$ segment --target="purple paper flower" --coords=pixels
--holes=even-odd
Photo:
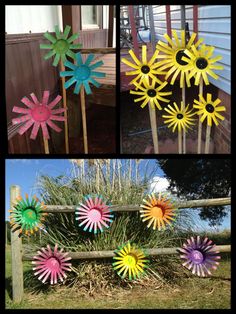
[[[212,241],[207,238],[203,240],[198,235],[197,238],[191,237],[191,239],[187,239],[187,242],[183,244],[183,248],[178,250],[183,254],[179,256],[186,261],[182,265],[192,271],[193,274],[198,274],[196,275],[204,277],[207,275],[211,275],[210,268],[215,270],[220,263],[216,261],[221,258],[218,254],[220,252],[216,250],[216,246]]]

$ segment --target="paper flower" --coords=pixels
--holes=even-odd
[[[168,99],[161,97],[163,96],[170,95],[173,93],[171,92],[161,92],[162,89],[168,84],[167,82],[163,82],[162,84],[157,87],[156,84],[156,80],[153,79],[151,84],[146,82],[145,80],[144,80],[142,85],[139,84],[135,82],[133,83],[139,91],[135,91],[131,90],[130,92],[131,94],[140,95],[141,97],[134,99],[134,102],[143,101],[140,108],[144,108],[148,103],[148,101],[154,110],[155,106],[160,110],[163,110],[159,102],[160,101],[162,101],[168,103],[169,101]]]
[[[159,231],[166,228],[166,224],[171,225],[171,221],[175,220],[176,213],[175,211],[177,210],[174,206],[170,199],[165,196],[162,196],[162,194],[157,195],[154,193],[149,194],[151,195],[147,195],[148,199],[143,199],[143,204],[139,206],[143,208],[144,209],[140,210],[141,215],[139,216],[141,217],[143,222],[148,221],[148,226],[147,224],[148,229],[151,225],[153,225],[153,229],[154,231],[157,227]]]
[[[218,79],[218,75],[217,75],[211,70],[222,70],[224,67],[220,65],[215,65],[216,62],[222,59],[222,56],[217,56],[213,58],[210,57],[212,56],[214,51],[214,47],[210,46],[206,46],[204,43],[198,51],[194,45],[191,46],[192,52],[188,51],[190,50],[185,50],[184,52],[188,57],[183,56],[182,59],[183,61],[187,62],[190,67],[189,79],[191,79],[194,75],[195,79],[194,85],[199,85],[200,79],[202,77],[206,85],[209,85],[208,75],[209,75],[215,79]]]
[[[196,238],[192,237],[186,241],[188,243],[184,243],[182,248],[178,249],[181,253],[180,258],[186,260],[182,265],[192,271],[193,274],[197,274],[199,276],[205,277],[206,274],[211,275],[210,269],[216,269],[218,264],[220,263],[216,261],[221,257],[217,254],[220,252],[216,250],[215,246],[212,241],[207,238],[203,240],[198,235]]]
[[[41,104],[33,93],[30,95],[33,101],[34,102],[30,101],[27,97],[24,97],[20,100],[29,108],[27,109],[14,106],[12,112],[26,114],[17,118],[11,120],[13,124],[16,124],[26,122],[26,123],[22,125],[19,129],[18,133],[21,135],[24,134],[33,124],[33,127],[30,138],[34,140],[37,136],[40,126],[41,126],[44,138],[48,139],[50,138],[47,127],[48,126],[57,132],[60,132],[62,129],[57,126],[52,120],[65,121],[65,118],[62,116],[58,116],[59,113],[65,112],[65,108],[53,109],[61,99],[62,97],[58,95],[52,102],[48,104],[49,95],[49,91],[44,91],[43,96]]]
[[[138,248],[135,244],[131,245],[129,241],[128,243],[118,248],[115,252],[116,256],[112,259],[116,261],[112,263],[114,270],[116,270],[119,276],[123,279],[128,275],[129,280],[135,279],[139,278],[143,273],[144,275],[144,269],[149,266],[148,265],[149,260],[147,259],[145,254],[142,249]]]
[[[41,248],[41,250],[37,251],[38,255],[34,256],[32,262],[35,266],[37,266],[32,269],[37,271],[34,273],[35,277],[39,275],[38,279],[42,281],[44,283],[50,278],[50,285],[57,284],[59,278],[62,283],[67,276],[64,271],[71,271],[70,266],[71,268],[71,263],[66,262],[72,259],[68,255],[68,253],[63,253],[62,254],[63,250],[62,248],[59,252],[58,249],[58,245],[56,244],[53,251],[51,249],[49,245],[47,245],[47,248]]]
[[[96,196],[93,198],[89,195],[88,195],[84,197],[84,199],[85,203],[79,203],[80,207],[76,207],[75,215],[77,215],[76,220],[81,221],[79,225],[79,227],[84,226],[83,229],[85,231],[89,228],[88,232],[92,232],[97,233],[98,229],[102,232],[104,227],[109,228],[110,223],[114,220],[111,219],[115,216],[111,214],[111,210],[107,204],[103,201],[103,197],[101,196]]]
[[[224,120],[224,117],[218,112],[225,111],[227,109],[223,106],[218,106],[221,102],[221,101],[218,97],[214,102],[212,99],[212,95],[208,93],[207,92],[207,96],[206,101],[203,96],[204,95],[199,94],[200,101],[194,99],[194,103],[193,107],[199,110],[195,113],[201,116],[200,121],[203,122],[207,117],[207,124],[212,127],[212,121],[214,122],[217,127],[220,124],[217,120],[218,117],[220,120]]]
[[[172,33],[174,37],[175,42],[166,34],[163,35],[164,37],[171,46],[159,40],[157,44],[156,49],[164,53],[159,55],[158,54],[158,58],[164,58],[164,60],[157,63],[160,71],[166,70],[166,69],[170,68],[167,73],[165,79],[168,79],[170,75],[173,75],[170,84],[174,84],[177,77],[180,73],[180,87],[183,88],[184,82],[185,80],[189,88],[191,86],[189,76],[188,78],[188,73],[192,66],[181,57],[185,56],[187,59],[186,51],[191,49],[194,41],[196,37],[196,33],[192,33],[192,34],[187,44],[186,42],[185,31],[181,29],[181,39],[179,39],[175,30],[173,30]],[[198,47],[203,40],[204,39],[199,39],[193,47]]]
[[[61,57],[63,64],[66,60],[66,56],[73,57],[71,58],[75,59],[75,53],[70,50],[73,49],[78,49],[82,47],[82,45],[80,44],[72,44],[72,42],[78,38],[80,34],[73,34],[69,39],[68,37],[71,27],[67,25],[63,33],[60,33],[60,31],[58,25],[56,25],[55,28],[56,38],[51,35],[50,33],[46,32],[44,35],[45,38],[49,40],[52,44],[40,44],[40,49],[51,49],[51,51],[47,53],[44,57],[45,61],[46,60],[55,55],[54,61],[53,62],[53,66],[57,66]]]
[[[44,216],[49,215],[43,211],[45,211],[46,207],[43,202],[40,203],[36,196],[33,196],[32,200],[30,201],[27,194],[25,196],[25,201],[22,197],[18,197],[13,209],[8,211],[11,213],[10,218],[10,223],[12,228],[15,228],[13,232],[19,229],[19,235],[24,233],[28,235],[32,234],[40,228],[43,228],[42,220],[43,221],[45,220]]]
[[[66,82],[65,82],[64,86],[67,90],[72,84],[76,83],[74,91],[75,94],[79,94],[81,86],[83,85],[87,94],[91,94],[92,92],[89,83],[91,83],[97,87],[101,87],[101,84],[96,81],[93,77],[105,77],[105,73],[93,71],[94,69],[99,67],[103,65],[103,61],[99,61],[91,65],[90,64],[91,62],[94,58],[94,54],[90,54],[84,64],[83,62],[81,54],[82,53],[77,53],[76,56],[77,65],[67,61],[63,64],[69,68],[73,71],[66,71],[60,72],[60,76],[62,77],[69,76],[73,76]]]
[[[145,80],[148,84],[149,82],[149,78],[151,78],[156,81],[160,84],[162,84],[162,80],[161,82],[154,74],[166,74],[166,72],[161,72],[158,68],[157,70],[158,65],[155,62],[156,59],[158,55],[158,51],[155,51],[153,55],[149,61],[147,61],[147,46],[143,45],[142,48],[142,60],[140,61],[132,50],[129,50],[129,53],[135,63],[131,63],[131,62],[124,58],[121,59],[122,62],[136,70],[131,71],[124,73],[127,75],[136,75],[136,77],[128,84],[134,84],[132,83],[136,82],[140,84]]]
[[[195,125],[193,121],[196,120],[192,118],[196,113],[191,111],[194,109],[188,110],[189,106],[188,104],[184,109],[184,107],[182,100],[180,109],[174,101],[174,107],[168,104],[168,108],[164,108],[164,110],[170,115],[162,115],[163,118],[165,118],[164,124],[169,123],[168,128],[172,127],[173,125],[172,131],[173,133],[178,126],[179,133],[182,129],[186,132],[187,128],[191,128],[191,125]]]

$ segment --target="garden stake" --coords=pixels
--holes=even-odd
[[[47,139],[43,137],[44,146],[45,154],[49,154],[49,149],[48,140]]]
[[[212,126],[207,125],[206,133],[205,148],[205,154],[209,154],[210,139],[211,127]]]
[[[202,130],[202,122],[200,120],[201,117],[199,116],[198,132],[198,142],[197,153],[200,154],[201,152],[201,146]],[[199,94],[202,95],[203,95],[203,80],[201,76],[200,80],[199,89]]]
[[[84,146],[84,150],[85,154],[88,154],[88,148],[87,131],[86,114],[85,99],[84,86],[81,86],[80,98],[81,102],[82,121],[83,129],[83,136]]]
[[[152,135],[154,147],[154,153],[158,154],[159,153],[158,142],[157,128],[156,113],[155,106],[153,109],[150,104],[149,102],[149,111],[151,127],[152,131]]]
[[[65,119],[65,144],[66,154],[69,154],[69,149],[68,132],[68,118],[67,111],[66,109],[64,115]],[[67,108],[66,94],[66,90],[64,86],[65,82],[65,77],[62,77],[62,83],[63,99],[63,106],[65,109]],[[61,59],[60,64],[60,72],[63,71],[65,71],[65,68],[63,63]]]

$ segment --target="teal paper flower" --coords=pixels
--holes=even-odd
[[[94,69],[99,67],[99,66],[103,65],[103,61],[99,61],[91,65],[90,64],[94,58],[94,54],[89,54],[84,64],[82,58],[81,53],[77,53],[76,56],[76,60],[77,64],[74,64],[68,61],[65,62],[64,65],[70,68],[73,71],[66,71],[60,72],[60,76],[62,77],[69,76],[73,76],[69,80],[65,82],[64,86],[67,90],[72,84],[76,83],[74,91],[75,94],[79,94],[81,86],[83,85],[85,89],[86,94],[91,94],[92,92],[89,83],[91,83],[97,87],[99,87],[102,85],[100,83],[96,81],[93,77],[105,77],[105,73],[93,71]]]
[[[44,35],[45,38],[49,40],[52,44],[40,44],[40,49],[51,49],[51,51],[47,53],[44,57],[45,61],[46,60],[55,55],[54,61],[53,62],[53,66],[57,66],[61,58],[63,63],[67,60],[66,56],[72,57],[71,58],[75,59],[75,53],[70,49],[77,49],[82,47],[82,45],[80,44],[72,44],[72,42],[78,38],[80,34],[74,33],[69,39],[68,37],[71,27],[67,25],[63,33],[60,33],[60,31],[58,25],[56,25],[55,28],[56,38],[51,35],[50,33],[46,32]]]

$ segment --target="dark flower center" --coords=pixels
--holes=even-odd
[[[196,62],[196,64],[197,68],[201,69],[205,69],[208,65],[208,61],[204,58],[198,58]]]
[[[157,94],[155,89],[149,89],[147,92],[148,96],[151,97],[155,97],[156,95]]]
[[[206,104],[205,108],[207,112],[212,113],[214,112],[214,106],[211,104]]]
[[[183,118],[183,114],[179,113],[178,115],[177,113],[177,119],[181,120]]]
[[[189,58],[184,52],[184,50],[179,50],[176,55],[176,62],[181,65],[185,65],[189,64],[187,62],[182,60],[183,55],[184,56],[189,59]]]
[[[145,74],[148,74],[150,70],[150,67],[146,65],[145,65],[141,67],[141,72]]]

